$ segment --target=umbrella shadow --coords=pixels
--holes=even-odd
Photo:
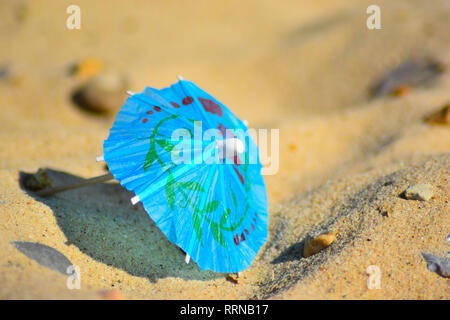
[[[167,239],[146,212],[141,204],[133,206],[129,200],[134,194],[128,191],[118,183],[100,183],[64,192],[48,197],[39,197],[24,187],[25,180],[30,177],[30,173],[20,172],[19,180],[21,187],[27,194],[51,208],[59,226],[67,239],[66,245],[75,245],[81,251],[95,260],[106,265],[121,269],[134,276],[144,277],[153,282],[160,278],[173,277],[181,278],[185,280],[209,280],[223,276],[223,274],[210,271],[202,271],[192,260],[188,265],[184,261],[185,256],[180,248]],[[81,182],[83,178],[68,173],[47,168],[46,171],[55,186]]]

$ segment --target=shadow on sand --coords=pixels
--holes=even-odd
[[[141,204],[133,206],[129,200],[134,194],[128,191],[118,183],[100,183],[78,189],[62,192],[49,197],[39,197],[24,187],[24,182],[30,177],[30,173],[20,172],[20,178],[21,188],[32,197],[50,207],[53,211],[58,224],[68,240],[66,245],[75,245],[83,252],[98,262],[121,269],[134,276],[147,278],[154,283],[158,278],[177,277],[186,280],[208,280],[224,276],[222,274],[209,271],[202,272],[200,268],[192,261],[187,265],[184,261],[184,254],[180,248],[168,240],[148,215]],[[68,173],[47,168],[46,171],[55,186],[75,183],[85,180],[79,177]]]

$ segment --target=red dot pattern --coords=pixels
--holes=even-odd
[[[198,97],[199,100],[206,111],[221,117],[223,116],[223,111],[220,105],[211,100]],[[192,96],[187,96],[182,99],[181,104],[184,105],[188,105],[193,104],[194,100]],[[155,112],[161,112],[161,106],[154,106],[152,110],[146,111],[146,115],[151,115]],[[224,136],[227,128],[220,123],[219,129]],[[173,108],[177,109],[181,107],[177,102],[171,101],[170,103]],[[141,119],[142,123],[148,123],[148,118]],[[237,166],[240,164],[235,162]]]
[[[190,96],[185,97],[182,101],[183,106],[184,105],[188,105],[193,103],[194,99]]]
[[[170,102],[173,107],[176,108],[180,108],[180,105],[175,102],[171,101],[173,102]]]
[[[203,106],[205,110],[206,111],[213,114],[217,115],[221,117],[224,115],[223,111],[220,105],[219,105],[215,102],[212,100],[199,97],[198,99]]]
[[[246,241],[246,235],[248,236],[250,233],[248,229],[244,229],[244,231],[239,235],[240,234],[235,234],[234,237],[234,241],[235,245],[239,245],[242,242]],[[252,218],[256,225],[257,220],[254,218],[258,216],[256,212],[255,213],[255,217]],[[252,231],[256,229],[255,228],[254,224],[251,224],[251,229]]]
[[[183,98],[181,103],[184,105],[188,105],[193,103],[194,101],[194,99],[190,96],[185,96],[187,97]],[[159,106],[155,106],[154,105],[153,110],[146,111],[147,116],[148,115],[150,115],[154,114],[154,110],[155,112],[159,112],[161,111],[161,107]],[[170,103],[172,107],[177,109],[181,107],[180,104],[177,103],[173,101],[170,102]],[[148,122],[148,118],[145,118],[141,120],[143,124],[144,123]]]
[[[235,165],[238,166],[242,165],[241,164],[241,161],[238,155],[235,155],[233,160]]]

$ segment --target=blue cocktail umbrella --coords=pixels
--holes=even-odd
[[[101,159],[106,161],[112,175],[127,189],[134,192],[133,203],[141,202],[148,213],[168,239],[185,251],[188,259],[192,258],[202,270],[209,269],[216,272],[235,273],[249,267],[267,238],[267,228],[268,218],[266,189],[262,175],[257,146],[248,134],[247,126],[224,105],[190,81],[180,79],[176,84],[160,90],[148,87],[140,94],[131,94],[118,114],[108,137],[104,142],[104,154]]]

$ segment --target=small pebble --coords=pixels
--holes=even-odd
[[[433,191],[433,186],[429,184],[416,184],[406,189],[405,194],[406,199],[413,200],[427,201],[431,199],[434,195]]]
[[[374,85],[371,90],[371,94],[374,98],[391,94],[398,95],[406,95],[412,87],[422,86],[430,83],[443,73],[444,67],[440,62],[434,59],[421,58],[419,59],[414,59],[405,61],[397,67],[388,72],[376,83]]]
[[[72,65],[70,69],[70,74],[78,77],[84,79],[86,79],[93,76],[97,74],[102,70],[103,66],[103,64],[101,60],[91,57],[85,59],[79,63]]]
[[[320,251],[326,248],[332,244],[336,238],[336,237],[335,233],[331,232],[329,233],[320,235],[320,236],[313,238],[308,237],[305,241],[304,252],[303,251],[304,257],[308,257],[319,252]]]
[[[120,109],[126,98],[127,81],[123,76],[113,73],[104,73],[93,77],[80,87],[75,90],[72,96],[72,100],[81,108],[95,113],[110,113]]]
[[[438,110],[432,113],[425,118],[425,121],[430,124],[434,124],[447,125],[450,123],[450,103],[448,103]]]
[[[238,284],[239,282],[239,275],[235,273],[233,274],[229,274],[226,276],[226,280],[235,284]]]
[[[426,260],[427,264],[427,268],[428,270],[436,273],[443,277],[450,277],[450,259],[446,258],[441,258],[431,254],[427,253],[422,253],[423,258]]]
[[[116,289],[112,289],[110,290],[104,290],[99,292],[99,296],[100,295],[102,299],[107,300],[123,300],[124,298],[120,291]]]
[[[399,97],[408,95],[411,90],[411,88],[409,86],[405,85],[400,85],[400,86],[396,88],[393,92],[393,95]]]
[[[52,182],[47,173],[45,169],[39,169],[37,173],[29,175],[25,180],[24,183],[25,188],[29,190],[36,191],[44,189],[52,186]]]

